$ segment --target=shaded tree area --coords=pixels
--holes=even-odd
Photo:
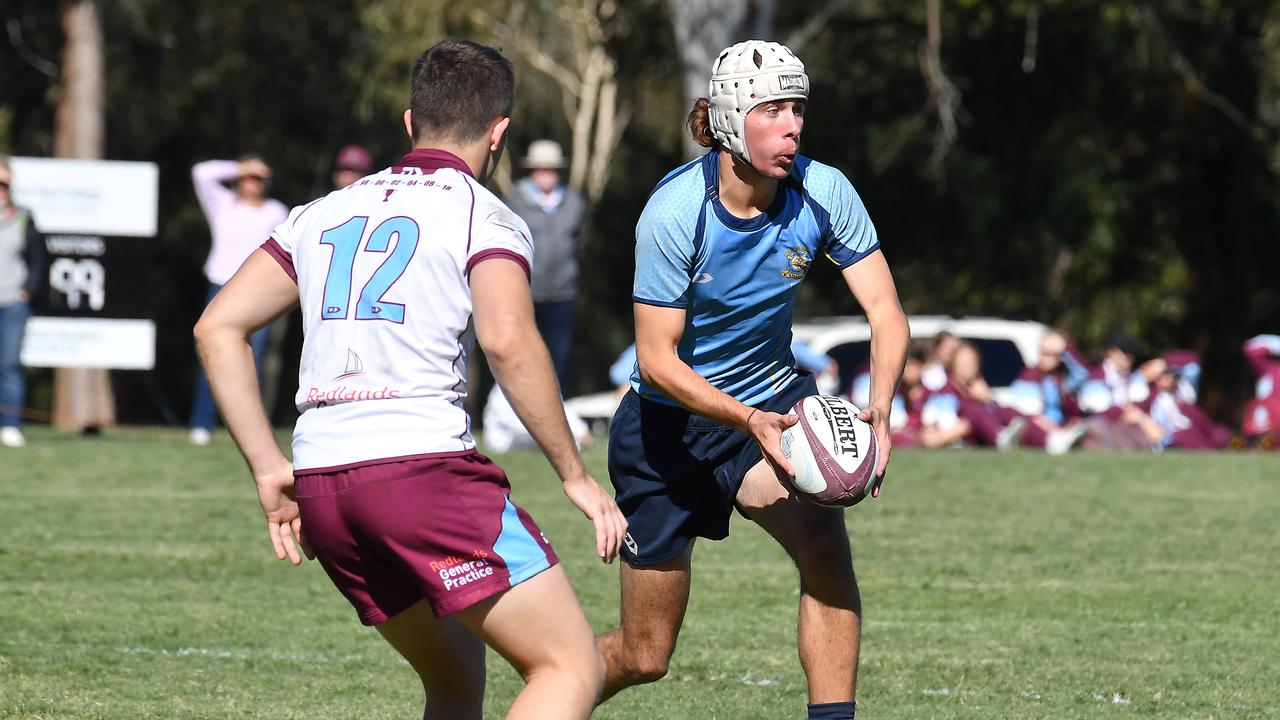
[[[1238,359],[1240,342],[1254,332],[1275,331],[1280,309],[1277,166],[1280,162],[1280,12],[1262,0],[1174,0],[1158,3],[1105,0],[917,1],[835,0],[824,3],[751,3],[753,32],[771,24],[773,37],[792,41],[808,66],[813,88],[803,152],[843,170],[853,180],[877,224],[908,312],[1022,317],[1062,325],[1089,347],[1122,329],[1152,348],[1190,346],[1206,353],[1206,403],[1228,418],[1248,384]],[[585,255],[580,315],[579,392],[600,389],[608,363],[630,340],[633,227],[650,187],[684,157],[683,120],[689,108],[682,52],[671,2],[534,1],[344,0],[181,4],[150,0],[99,0],[107,60],[107,158],[155,161],[161,168],[161,221],[149,294],[161,334],[154,388],[183,416],[194,360],[189,330],[200,309],[208,232],[191,192],[189,166],[204,158],[262,151],[277,169],[273,195],[295,204],[326,191],[332,152],[346,142],[363,142],[386,164],[408,148],[399,126],[411,64],[424,48],[448,33],[502,45],[517,64],[519,95],[508,156],[520,156],[530,140],[549,135],[572,147],[577,122],[598,122],[545,59],[554,59],[586,88],[590,66],[579,64],[583,37],[595,43],[616,86],[614,148],[587,129],[577,131],[578,148],[609,153]],[[60,37],[55,2],[14,0],[4,5],[5,39],[0,46],[0,152],[51,155]],[[825,268],[812,275],[801,296],[800,317],[858,311],[836,273]],[[138,373],[115,373],[122,420],[159,420],[159,409]],[[574,23],[589,9],[599,25],[585,34]]]
[[[1025,317],[1064,326],[1090,347],[1118,331],[1130,332],[1153,351],[1180,345],[1206,353],[1207,405],[1227,417],[1248,385],[1238,348],[1247,335],[1274,327],[1280,300],[1276,173],[1270,163],[1276,140],[1275,126],[1266,123],[1259,95],[1266,88],[1264,34],[1272,3],[954,2],[953,3],[944,4],[942,53],[948,73],[960,91],[957,138],[938,165],[933,163],[938,124],[915,51],[922,39],[923,7],[896,5],[907,12],[839,16],[806,49],[815,88],[805,140],[812,153],[843,168],[853,178],[876,221],[909,311]],[[811,289],[806,309],[811,312],[850,311],[835,277]],[[1034,65],[1027,67],[1028,8],[1037,7]]]

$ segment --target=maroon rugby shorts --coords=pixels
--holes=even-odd
[[[321,565],[367,626],[381,623],[425,598],[438,618],[449,615],[506,590],[557,563],[554,551],[528,514],[509,501],[510,485],[502,469],[477,451],[371,464],[318,473],[299,472],[294,486],[304,532]]]

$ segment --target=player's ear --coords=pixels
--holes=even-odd
[[[505,135],[510,123],[510,117],[501,117],[496,119],[490,131],[490,143],[489,148],[491,152],[496,152],[502,147],[505,140]]]
[[[405,129],[411,140],[416,141],[413,130],[412,119],[412,109],[406,109],[403,114],[403,118]]]

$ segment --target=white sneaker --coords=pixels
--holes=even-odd
[[[1059,455],[1067,453],[1082,439],[1087,432],[1087,426],[1083,423],[1077,423],[1071,427],[1052,431],[1047,434],[1045,448],[1046,452],[1051,455]]]
[[[1026,422],[1025,418],[1019,417],[1015,417],[1003,428],[998,433],[996,439],[996,447],[1001,452],[1005,452],[1010,450],[1017,446],[1026,427]]]
[[[19,428],[15,426],[4,426],[0,431],[0,444],[14,448],[26,446],[26,440],[23,434]]]
[[[211,441],[211,433],[209,429],[203,428],[192,428],[189,433],[189,439],[192,444],[199,446],[203,446],[208,445]]]

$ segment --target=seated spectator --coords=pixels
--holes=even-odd
[[[1025,368],[1010,387],[1011,407],[1026,416],[1042,416],[1059,426],[1065,424],[1069,419],[1078,418],[1083,415],[1073,396],[1074,386],[1078,387],[1082,380],[1078,371],[1074,376],[1064,360],[1067,356],[1069,343],[1065,333],[1055,329],[1050,331],[1040,341],[1040,356],[1035,366]]]
[[[966,443],[971,445],[996,446],[1005,449],[1014,445],[1021,427],[1002,434],[1006,427],[987,406],[985,401],[976,399],[971,393],[985,397],[990,393],[978,376],[980,368],[976,350],[971,344],[958,342],[951,354],[947,378],[939,388],[933,390],[927,387],[919,413],[922,427],[922,437],[949,438],[948,445]],[[927,367],[921,371],[922,378],[927,371]]]
[[[1103,354],[1102,363],[1090,369],[1090,378],[1080,385],[1077,395],[1077,404],[1086,415],[1090,431],[1084,445],[1088,449],[1161,450],[1165,432],[1143,408],[1150,407],[1151,384],[1164,370],[1164,361],[1160,359],[1150,361],[1135,369],[1136,349],[1132,340],[1125,335],[1120,334],[1113,337]]]
[[[1144,401],[1149,395],[1149,379],[1140,372],[1135,370],[1135,362],[1138,352],[1135,342],[1127,335],[1121,334],[1114,337],[1105,351],[1101,367],[1103,379],[1111,390],[1116,405]]]
[[[969,343],[961,343],[954,352],[949,370],[949,387],[957,395],[957,409],[960,416],[969,421],[972,429],[969,439],[976,444],[993,446],[1003,451],[1020,444],[1030,447],[1041,448],[1052,454],[1061,454],[1070,450],[1085,434],[1085,426],[1075,423],[1064,427],[1040,415],[1032,416],[1025,415],[1012,408],[998,405],[981,372],[981,359],[976,347]]]
[[[921,378],[923,386],[930,391],[940,391],[947,382],[947,368],[952,356],[959,345],[960,339],[953,334],[945,330],[937,333],[930,342],[928,353],[923,365]]]
[[[1171,367],[1161,358],[1154,366],[1161,370],[1152,385],[1149,399],[1138,404],[1160,431],[1159,437],[1154,439],[1154,449],[1173,448],[1195,450],[1223,449],[1229,445],[1232,436],[1230,429],[1213,421],[1193,401],[1189,403],[1179,390],[1180,377],[1174,372],[1177,368]]]

